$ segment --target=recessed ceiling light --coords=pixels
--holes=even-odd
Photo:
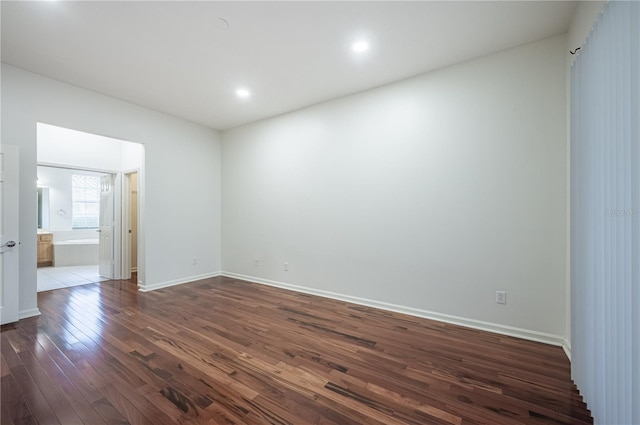
[[[244,88],[238,88],[236,91],[236,95],[240,98],[249,98],[251,94],[250,91]]]
[[[365,41],[358,41],[352,44],[352,50],[355,52],[363,52],[369,49],[369,44]]]

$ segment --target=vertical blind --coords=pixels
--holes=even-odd
[[[640,424],[640,1],[610,1],[604,8],[593,30],[572,67],[571,74],[571,314],[572,376],[592,412],[596,424]]]

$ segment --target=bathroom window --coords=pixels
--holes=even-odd
[[[99,227],[100,194],[100,177],[81,175],[72,175],[72,225],[73,229],[93,228]]]

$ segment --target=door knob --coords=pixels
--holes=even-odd
[[[15,241],[11,240],[2,245],[1,247],[6,247],[11,248],[15,247],[17,243]]]

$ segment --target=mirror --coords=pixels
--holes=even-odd
[[[49,216],[50,212],[49,203],[49,187],[37,187],[37,219],[38,229],[49,229]]]

